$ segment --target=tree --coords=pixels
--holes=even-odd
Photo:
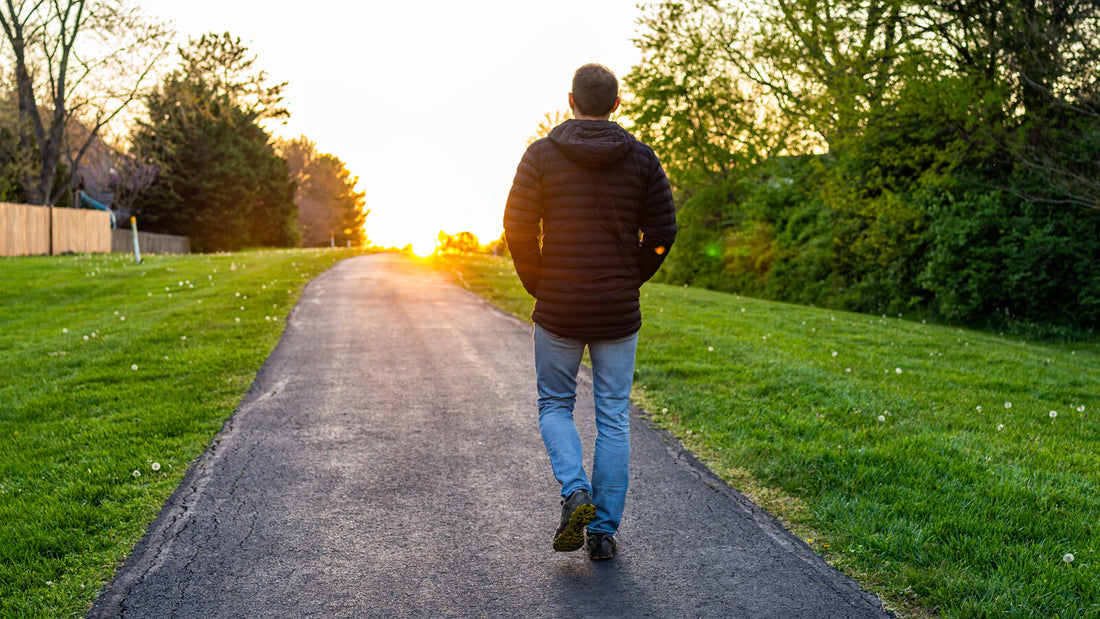
[[[259,125],[262,120],[284,116],[287,112],[279,107],[282,85],[266,87],[265,74],[252,72],[254,60],[240,42],[227,34],[207,35],[179,50],[182,62],[145,101],[150,117],[140,121],[133,137],[133,151],[143,163],[157,166],[159,171],[154,182],[137,196],[134,207],[147,229],[190,236],[194,246],[203,251],[231,250],[254,245],[293,246],[299,241],[295,225],[294,182],[290,180],[286,162],[275,153],[268,133]]]
[[[290,142],[282,141],[277,143],[278,150],[286,160],[291,178],[298,185],[295,199],[298,209],[297,223],[302,246],[327,246],[331,243],[342,245],[363,246],[366,241],[363,225],[370,210],[365,210],[365,193],[354,190],[359,178],[352,176],[340,159],[332,155],[318,152],[314,143],[303,136]]]
[[[480,241],[476,235],[468,231],[464,231],[454,234],[449,234],[442,230],[438,233],[437,252],[442,253],[460,253],[464,254],[473,253],[477,253],[481,248]]]
[[[565,121],[574,118],[571,110],[563,112],[559,110],[552,113],[546,113],[540,121],[534,134],[528,138],[526,145],[529,146],[539,139],[547,137],[554,128]]]
[[[32,204],[54,205],[69,188],[69,182],[84,154],[101,130],[138,97],[151,71],[164,56],[171,33],[164,25],[145,17],[138,8],[128,6],[124,0],[4,1],[0,6],[0,22],[13,62],[17,108],[14,126],[9,128],[19,153],[6,149],[10,161],[24,158],[23,153],[35,153],[34,159],[20,169],[25,199]],[[74,120],[81,122],[88,129],[77,142],[67,143],[67,132]],[[66,155],[69,165],[61,166]]]

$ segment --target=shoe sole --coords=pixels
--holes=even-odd
[[[596,518],[596,510],[594,504],[582,504],[573,511],[564,530],[553,539],[553,550],[560,552],[566,552],[578,550],[584,545],[584,535],[585,527]]]

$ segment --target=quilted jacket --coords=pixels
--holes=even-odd
[[[538,325],[559,336],[583,340],[617,339],[635,333],[641,326],[639,287],[656,273],[671,247],[676,234],[675,211],[668,179],[654,151],[613,121],[567,120],[528,148],[520,163],[505,207],[504,230],[514,266],[525,288],[536,299],[532,318]]]

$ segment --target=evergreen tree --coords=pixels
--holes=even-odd
[[[287,115],[278,105],[282,86],[264,87],[265,75],[250,73],[254,58],[249,58],[238,40],[226,35],[207,35],[179,52],[184,62],[145,100],[150,116],[134,131],[133,148],[138,156],[159,168],[155,181],[135,198],[134,210],[146,230],[190,236],[194,247],[202,251],[232,250],[250,246],[291,246],[297,244],[295,187],[288,175],[286,162],[275,153],[269,133],[260,125],[263,120]]]

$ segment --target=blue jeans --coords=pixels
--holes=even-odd
[[[536,325],[534,334],[540,430],[555,476],[562,486],[561,495],[565,497],[580,489],[590,490],[596,509],[596,517],[587,528],[592,533],[615,533],[619,526],[626,499],[630,451],[629,418],[630,394],[634,370],[637,333],[615,340],[586,341],[560,337]],[[585,474],[580,437],[573,418],[579,368],[586,345],[589,350],[592,368],[597,436],[594,449],[591,484]]]

